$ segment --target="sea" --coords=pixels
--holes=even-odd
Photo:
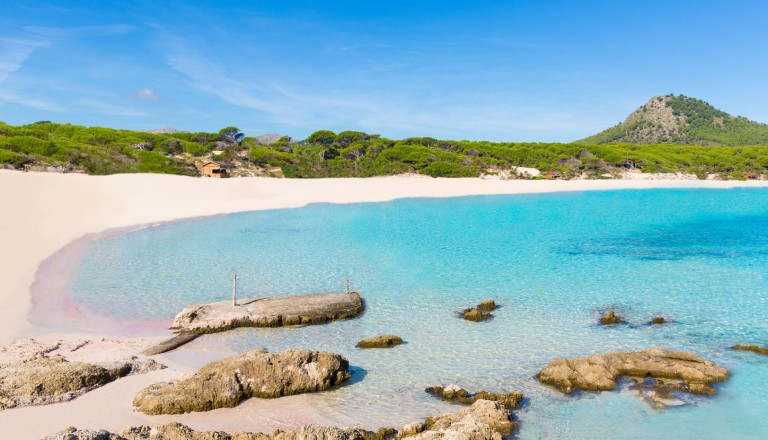
[[[306,409],[329,424],[366,427],[399,426],[430,416],[461,409],[424,393],[426,386],[456,384],[470,391],[522,391],[526,400],[514,414],[521,426],[514,436],[519,439],[664,438],[687,439],[768,439],[768,356],[730,350],[731,345],[743,342],[768,345],[768,189],[735,188],[596,191],[524,195],[402,199],[384,203],[314,204],[302,208],[249,212],[172,222],[87,242],[67,284],[73,301],[91,313],[121,321],[170,324],[175,314],[188,304],[231,299],[232,276],[236,271],[239,297],[272,296],[345,291],[347,283],[364,297],[366,309],[362,317],[322,325],[273,329],[241,329],[202,337],[206,346],[237,353],[253,349],[311,349],[340,353],[349,360],[353,377],[348,385],[302,398]],[[654,347],[690,351],[731,371],[730,379],[716,386],[717,395],[674,398],[665,409],[649,404],[624,382],[613,392],[563,394],[539,383],[535,375],[554,358],[583,357],[615,350],[641,350]],[[391,349],[364,350],[354,347],[359,339],[385,333],[399,335],[407,342]],[[460,319],[461,310],[490,298],[500,304],[488,321],[477,323]],[[628,320],[626,324],[606,327],[597,324],[600,314],[614,308]],[[664,316],[667,325],[648,325],[655,316]]]

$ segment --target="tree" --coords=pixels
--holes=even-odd
[[[310,135],[306,140],[309,143],[315,144],[317,143],[325,145],[330,145],[334,142],[336,138],[336,134],[332,131],[328,130],[318,130]]]
[[[230,143],[235,143],[239,144],[243,139],[245,135],[241,132],[239,128],[232,126],[221,129],[219,132],[219,136],[222,141]]]

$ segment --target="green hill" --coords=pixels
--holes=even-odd
[[[537,172],[528,173],[524,168],[534,168],[549,178],[594,178],[619,177],[626,171],[653,173],[685,172],[704,178],[715,173],[721,178],[743,179],[748,175],[768,175],[768,146],[710,146],[620,143],[534,143],[440,140],[429,137],[417,137],[395,140],[357,131],[334,132],[321,129],[299,143],[286,135],[266,143],[255,137],[245,137],[236,127],[228,127],[217,133],[162,132],[155,133],[41,122],[22,126],[11,126],[0,122],[0,168],[107,174],[144,172],[178,174],[196,176],[205,162],[212,160],[227,163],[233,176],[267,176],[297,178],[364,177],[415,173],[436,177],[472,177],[496,175],[502,178],[532,178]],[[667,101],[656,101],[666,106]]]
[[[637,144],[664,143],[684,145],[714,145],[729,146],[768,145],[768,125],[752,121],[743,117],[734,117],[701,100],[684,96],[667,95],[654,97],[633,113],[623,122],[598,134],[584,139],[578,142],[599,144],[612,143],[633,143]]]

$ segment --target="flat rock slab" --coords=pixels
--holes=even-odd
[[[714,395],[716,391],[711,385],[726,380],[730,374],[726,369],[690,353],[659,348],[635,352],[614,352],[577,359],[556,359],[539,372],[538,379],[542,382],[568,394],[577,389],[589,391],[607,391],[616,389],[618,377],[638,378],[641,380],[649,378],[677,381],[681,382],[682,390],[692,394]]]
[[[364,308],[361,296],[356,292],[350,293],[335,293],[302,295],[281,297],[240,299],[235,307],[231,301],[192,305],[187,307],[175,317],[171,328],[179,332],[196,333],[212,333],[240,327],[273,327],[308,324],[318,324],[340,319],[352,318],[361,314]]]
[[[338,354],[305,350],[287,350],[277,355],[261,350],[254,350],[241,355],[227,358],[207,364],[191,377],[179,382],[154,384],[141,391],[135,398],[133,404],[142,412],[148,414],[179,414],[196,411],[206,411],[218,408],[234,407],[243,400],[253,397],[272,398],[324,390],[350,379],[349,362]]]

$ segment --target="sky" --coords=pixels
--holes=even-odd
[[[768,3],[762,0],[594,1],[517,0],[499,1],[373,1],[98,1],[58,2],[4,0],[0,18],[0,120],[17,126],[42,120],[137,130],[171,127],[186,131],[213,131],[235,125],[250,136],[277,133],[303,139],[316,130],[358,130],[395,139],[416,136],[467,140],[571,142],[615,125],[653,96],[674,93],[700,98],[729,113],[768,123],[768,25]]]

